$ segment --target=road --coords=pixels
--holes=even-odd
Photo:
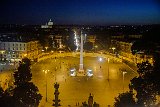
[[[41,61],[37,63],[32,66],[32,72],[33,76],[32,80],[39,89],[39,90],[43,97],[40,103],[40,107],[52,107],[54,96],[54,83],[57,82],[60,84],[59,93],[60,91],[59,97],[60,98],[62,107],[68,107],[66,106],[70,105],[73,107],[76,105],[76,101],[77,102],[81,103],[88,100],[88,97],[91,92],[94,96],[94,101],[100,104],[101,107],[107,107],[107,105],[113,105],[114,101],[114,98],[123,92],[123,84],[124,86],[124,91],[128,91],[128,86],[130,79],[137,75],[135,72],[126,65],[122,63],[113,61],[111,59],[108,64],[108,61],[104,59],[103,60],[102,62],[99,62],[97,57],[84,57],[84,68],[87,69],[87,68],[92,69],[94,73],[94,77],[70,77],[69,74],[69,70],[70,68],[74,68],[78,69],[79,63],[79,58],[77,57],[62,57],[60,58],[54,58]],[[122,75],[122,71],[126,71],[127,72],[124,76],[124,85],[123,82]],[[47,96],[48,101],[47,102],[45,101],[46,95],[46,80],[47,79]],[[46,78],[44,73],[43,70],[51,70],[46,74]],[[109,80],[108,77],[108,71],[109,73]]]

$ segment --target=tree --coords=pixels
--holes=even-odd
[[[23,84],[22,84],[14,89],[14,95],[13,95],[15,100],[15,104],[19,106],[20,107],[32,107],[30,106],[38,107],[38,105],[42,97],[41,95],[36,92],[38,92],[38,88],[31,82],[27,82]]]
[[[115,101],[114,106],[117,107],[136,107],[136,103],[134,97],[133,98],[134,95],[132,91],[128,92],[127,92],[120,94],[119,95],[119,96],[115,98]]]
[[[142,51],[146,54],[152,54],[155,49],[156,46],[155,46],[154,42],[150,41],[138,40],[139,41],[135,41],[132,46],[131,48],[132,54],[134,54],[140,51]],[[144,43],[145,41],[145,45]]]
[[[142,63],[137,65],[138,69],[137,71],[139,75],[138,77],[134,77],[131,81],[130,88],[134,89],[137,92],[136,97],[138,99],[137,103],[139,106],[143,106],[148,105],[146,106],[154,105],[156,100],[156,93],[157,93],[155,89],[155,86],[153,82],[154,78],[153,79],[154,70],[153,72],[153,67],[147,60],[146,62],[142,62]]]
[[[0,88],[0,107],[14,107],[14,103],[13,98],[8,90],[10,89],[7,89],[4,91],[1,86]]]
[[[160,71],[160,54],[155,52],[153,55],[154,56],[153,60],[154,59],[153,67],[154,65],[153,71],[155,72],[152,72],[152,76],[151,79],[154,86],[154,90],[156,94],[156,95],[160,95],[160,77],[159,79]]]
[[[21,60],[24,62],[21,63],[20,61],[20,64],[18,68],[18,71],[14,72],[14,77],[15,81],[14,84],[17,85],[17,86],[27,82],[31,81],[32,77],[32,76],[30,68],[30,61],[29,63],[27,59],[25,60]]]
[[[153,66],[147,61],[145,62],[139,63],[137,64],[138,70],[137,71],[139,75],[140,76],[144,78],[149,74],[151,74],[153,70]],[[147,78],[148,78],[148,77],[147,76]]]
[[[32,78],[32,74],[30,68],[30,66],[31,64],[29,59],[25,58],[26,59],[23,59],[18,68],[18,72],[17,70],[14,74],[15,82],[14,81],[15,87],[13,91],[13,96],[15,103],[16,106],[21,107],[32,107],[30,106],[38,107],[39,101],[40,101],[42,97],[38,92],[38,88],[31,82],[30,82]]]

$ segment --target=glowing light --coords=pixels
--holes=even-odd
[[[98,46],[96,45],[93,47],[98,48]]]
[[[79,43],[79,38],[76,33],[76,31],[74,31],[74,40],[75,38],[74,43],[76,46],[76,51],[80,49],[79,48],[80,44],[79,45],[80,41]]]
[[[48,47],[45,47],[45,48],[47,52]]]
[[[99,58],[99,61],[102,62],[104,60],[101,58]]]
[[[87,69],[87,76],[90,76],[88,77],[93,76],[93,73],[91,69]]]
[[[70,70],[70,76],[76,76],[76,69],[74,68]]]
[[[43,71],[46,75],[49,71],[50,70],[43,70]]]
[[[75,69],[71,69],[70,71],[75,71]]]
[[[26,55],[28,54],[24,54],[24,57],[28,56]]]

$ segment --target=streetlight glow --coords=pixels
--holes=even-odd
[[[107,69],[108,73],[108,82],[109,80],[109,63],[110,59],[109,58],[107,59],[108,65],[108,71]]]
[[[99,60],[101,63],[103,59],[100,57]]]
[[[48,47],[45,47],[45,48],[47,52]]]

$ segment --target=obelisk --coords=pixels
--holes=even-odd
[[[81,32],[81,37],[80,50],[80,59],[79,72],[80,74],[84,74],[83,63],[83,39],[82,30]]]

